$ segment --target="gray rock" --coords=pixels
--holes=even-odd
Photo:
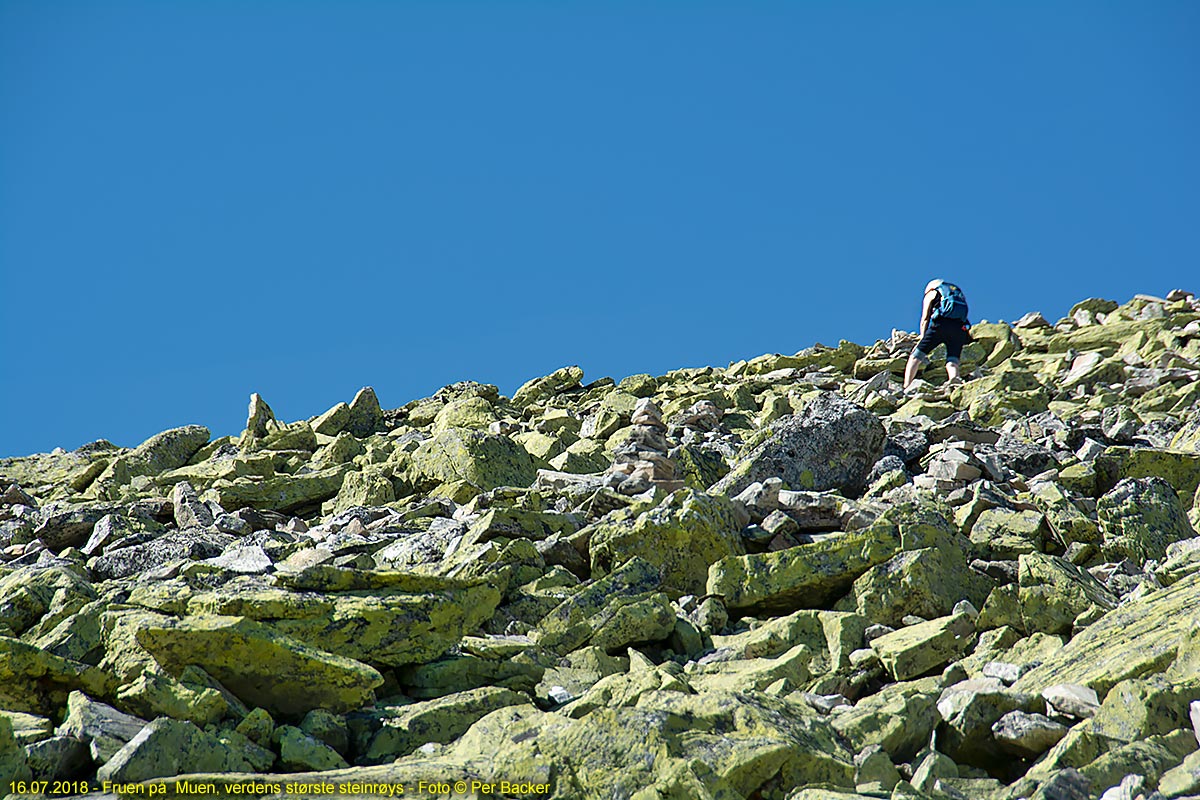
[[[177,560],[200,560],[219,556],[226,547],[235,540],[229,535],[206,531],[198,527],[168,534],[144,543],[107,552],[88,562],[94,578],[100,580],[126,577],[157,568]]]
[[[34,535],[41,540],[48,548],[57,552],[68,547],[79,547],[87,542],[97,522],[118,508],[110,504],[95,504],[84,507],[76,507],[57,510],[48,507],[41,512],[42,520],[34,529]]]
[[[1035,758],[1049,749],[1066,735],[1068,729],[1061,724],[1053,721],[1041,714],[1032,714],[1017,710],[1003,715],[992,727],[993,736],[1003,749],[1024,758]]]
[[[96,778],[99,782],[110,781],[118,783],[143,781],[159,777],[170,777],[197,772],[248,772],[253,770],[252,766],[233,749],[189,722],[160,717],[147,725],[98,770]]]
[[[200,501],[196,492],[188,482],[182,481],[173,487],[171,496],[174,510],[174,518],[177,526],[180,530],[191,527],[209,527],[214,523],[213,515],[208,505]]]
[[[1172,486],[1161,478],[1124,478],[1098,500],[1097,509],[1102,535],[1101,551],[1105,558],[1116,561],[1127,558],[1141,564],[1150,559],[1165,560],[1169,545],[1196,535],[1187,518],[1186,510]]]
[[[122,712],[110,706],[91,699],[81,691],[72,691],[68,697],[66,718],[55,731],[57,735],[72,737],[86,744],[93,760],[98,764],[105,764],[119,750],[139,733],[147,724],[144,720]]]
[[[753,482],[779,476],[790,489],[822,491],[835,488],[853,496],[861,492],[871,468],[882,455],[885,433],[877,417],[862,407],[831,395],[823,395],[809,402],[799,413],[784,417],[772,423],[769,437],[754,449],[724,478],[713,487],[715,491],[734,496]]]
[[[54,736],[25,746],[26,761],[35,780],[66,780],[84,774],[91,763],[87,744],[71,736]]]
[[[1143,775],[1130,774],[1125,776],[1117,786],[1110,787],[1100,796],[1099,800],[1136,800],[1145,796],[1142,791],[1147,781]]]
[[[1045,710],[1044,702],[1040,696],[1010,690],[999,679],[981,678],[962,682],[943,690],[936,706],[943,721],[938,730],[938,746],[957,762],[987,768],[1002,767],[1011,756],[1001,750],[994,738],[992,728],[1002,717],[1013,711],[1040,713]]]
[[[1092,800],[1091,783],[1087,777],[1073,768],[1067,768],[1056,773],[1045,783],[1041,786],[1033,796],[1032,800]]]
[[[1049,705],[1057,712],[1081,719],[1093,717],[1100,708],[1099,697],[1095,691],[1085,686],[1073,684],[1056,684],[1042,690],[1041,695]]]
[[[296,727],[284,724],[276,730],[275,736],[279,749],[279,762],[281,767],[288,771],[316,771],[345,768],[349,765],[333,748]]]
[[[165,431],[155,435],[138,446],[126,457],[130,476],[154,475],[186,465],[193,455],[210,440],[210,432],[206,427],[198,425],[190,425]]]
[[[271,570],[273,566],[272,560],[260,545],[246,545],[244,546],[232,546],[219,556],[205,560],[204,563],[217,567],[229,572],[248,575],[253,574],[262,574]]]
[[[983,676],[989,678],[994,678],[1001,681],[1006,685],[1010,685],[1014,683],[1026,669],[1019,665],[1010,663],[993,661],[985,664],[981,671]]]
[[[382,408],[372,387],[363,387],[355,396],[350,405],[342,428],[360,439],[376,431],[379,427],[383,418]]]

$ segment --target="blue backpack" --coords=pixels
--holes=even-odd
[[[944,281],[935,286],[940,296],[940,302],[933,312],[933,318],[941,318],[966,322],[968,315],[968,305],[963,292],[958,286]]]

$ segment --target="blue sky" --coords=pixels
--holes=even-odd
[[[0,0],[0,341],[0,456],[77,446],[100,437],[128,447],[169,426],[202,422],[217,436],[241,430],[249,393],[259,391],[285,420],[315,415],[371,384],[390,408],[463,378],[495,383],[508,395],[526,379],[577,362],[589,379],[708,365],[846,339],[867,343],[916,324],[921,286],[935,275],[959,281],[976,319],[1014,319],[1033,309],[1055,320],[1083,297],[1196,290],[1200,248],[1200,6],[1194,3],[475,2]]]

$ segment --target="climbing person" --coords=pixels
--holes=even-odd
[[[963,346],[969,339],[968,305],[961,289],[956,285],[941,279],[934,279],[925,286],[920,323],[920,340],[910,355],[905,369],[904,388],[908,389],[921,369],[930,363],[929,356],[938,344],[944,344],[946,348],[946,369],[950,381],[958,381],[960,376],[960,359]]]

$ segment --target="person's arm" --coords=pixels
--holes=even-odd
[[[923,299],[923,304],[920,325],[920,335],[923,337],[932,315],[936,298],[940,295],[936,289],[926,293]]]

